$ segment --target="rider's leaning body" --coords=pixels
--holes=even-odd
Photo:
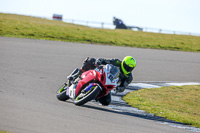
[[[69,76],[68,77],[69,81],[72,80],[73,80],[79,76],[84,72],[89,70],[94,69],[96,68],[95,64],[101,65],[111,64],[118,67],[120,69],[119,82],[119,86],[117,87],[117,91],[119,92],[123,92],[128,85],[129,84],[132,82],[133,78],[131,71],[135,68],[136,64],[136,60],[131,56],[127,56],[121,61],[118,59],[106,59],[100,58],[96,60],[95,58],[89,58],[89,57],[85,59],[83,65],[77,72],[72,74]],[[110,93],[105,96],[98,99],[97,100],[103,105],[109,105],[111,102],[111,93]]]

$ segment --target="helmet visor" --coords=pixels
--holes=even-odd
[[[124,60],[123,65],[124,69],[128,72],[131,72],[134,68],[135,67],[131,67],[126,64]]]

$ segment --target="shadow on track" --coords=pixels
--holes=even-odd
[[[91,109],[103,111],[117,114],[124,115],[128,116],[141,118],[144,119],[151,120],[164,123],[165,122],[176,124],[187,125],[179,122],[178,122],[166,119],[162,117],[156,116],[145,116],[140,114],[128,112],[120,112],[110,109],[103,108],[89,105],[84,105],[81,107],[83,107]]]

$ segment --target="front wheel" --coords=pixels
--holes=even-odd
[[[65,83],[57,90],[56,94],[57,93],[56,95],[57,99],[61,101],[65,101],[69,99],[69,96],[66,95],[66,90],[67,84]]]
[[[96,98],[99,93],[101,90],[99,86],[95,86],[95,87],[87,92],[82,92],[78,95],[74,101],[75,105],[81,106],[82,105],[89,101],[90,101]]]

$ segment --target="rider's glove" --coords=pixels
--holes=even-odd
[[[125,87],[118,87],[116,88],[117,92],[123,92],[125,89]]]
[[[96,65],[101,65],[103,61],[103,59],[102,58],[98,58],[96,61]]]

